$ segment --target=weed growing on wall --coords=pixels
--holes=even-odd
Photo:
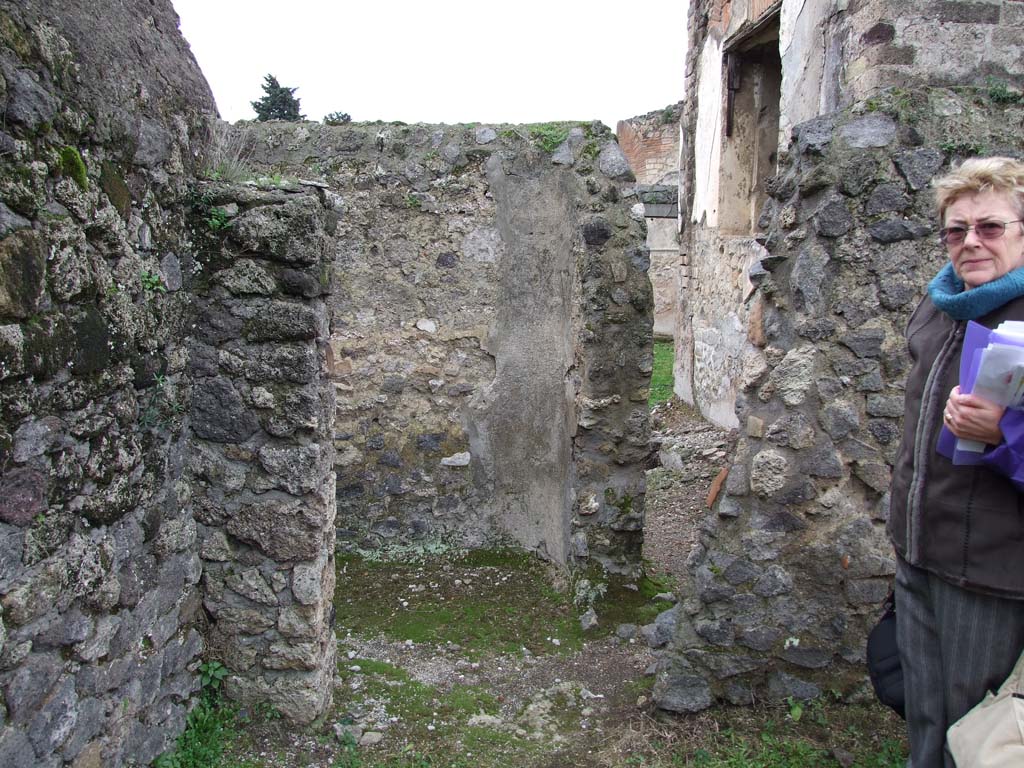
[[[987,94],[989,98],[993,103],[1003,105],[1016,104],[1024,102],[1024,94],[1018,91],[1010,89],[1006,83],[995,78],[988,78],[988,89]]]
[[[217,232],[228,228],[230,224],[229,216],[226,210],[220,207],[211,207],[206,219],[206,224],[212,231]]]
[[[219,122],[213,125],[211,138],[202,161],[201,175],[211,180],[235,183],[250,180],[254,175],[250,163],[253,150],[250,130],[234,128],[225,123]]]
[[[153,764],[153,768],[214,768],[219,765],[222,757],[231,739],[231,727],[238,713],[237,707],[223,701],[220,696],[220,684],[228,671],[216,661],[207,661],[200,666],[201,687],[199,700],[187,717],[185,730],[178,738],[174,749],[159,756]]]
[[[585,132],[589,130],[589,125],[585,123],[573,122],[551,122],[529,125],[527,128],[530,138],[543,152],[554,152],[560,145],[566,141],[571,130],[576,127],[584,128]]]
[[[334,126],[343,125],[351,122],[351,116],[347,113],[336,111],[327,114],[324,116],[323,121],[325,125]]]
[[[166,288],[161,277],[158,273],[145,271],[140,274],[140,280],[144,291],[148,293],[166,293]]]

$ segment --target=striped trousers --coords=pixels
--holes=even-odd
[[[1024,647],[1024,601],[991,596],[969,591],[951,584],[928,572],[910,565],[897,558],[896,589],[897,632],[905,685],[907,724],[911,755],[907,768],[955,768],[955,764],[945,747],[946,729],[980,701],[988,690],[998,688],[1011,672]]]

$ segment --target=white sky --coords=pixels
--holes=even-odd
[[[250,102],[261,97],[264,75],[274,74],[282,86],[296,87],[303,114],[315,120],[332,111],[348,112],[357,121],[518,123],[600,119],[614,130],[616,121],[662,108],[683,98],[687,0],[504,0],[394,0],[367,2],[339,0],[171,0],[181,19],[181,29],[212,89],[224,120],[254,119]]]

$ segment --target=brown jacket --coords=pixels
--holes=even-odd
[[[1003,476],[984,466],[957,466],[935,450],[949,391],[958,384],[962,344],[967,321],[955,321],[935,307],[927,295],[911,317],[906,334],[912,365],[906,386],[903,437],[894,466],[888,532],[899,555],[906,561],[967,589],[1024,600],[1024,496]],[[976,321],[992,329],[1005,320],[1024,320],[1024,297],[1019,297]]]

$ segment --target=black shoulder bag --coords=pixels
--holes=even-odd
[[[891,591],[883,604],[883,615],[868,635],[866,656],[869,675],[877,697],[882,703],[897,712],[905,720],[905,696],[903,674],[899,654],[897,636],[897,616],[895,610],[894,595]]]

